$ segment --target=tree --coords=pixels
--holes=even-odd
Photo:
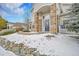
[[[67,27],[68,30],[71,31],[75,31],[76,33],[79,32],[79,4],[78,3],[74,3],[73,5],[72,3],[72,6],[70,10],[71,11],[71,15],[70,13],[71,17],[70,20],[74,22],[69,22],[68,26]]]
[[[7,21],[0,16],[0,30],[7,28]]]

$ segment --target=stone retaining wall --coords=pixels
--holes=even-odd
[[[39,50],[38,52],[36,48],[30,48],[26,46],[22,43],[18,44],[14,42],[11,42],[7,40],[4,38],[0,38],[0,47],[1,45],[4,49],[5,47],[5,50],[7,50],[11,51],[17,55],[22,56],[26,56],[24,55],[31,56],[38,56],[39,55],[44,56],[46,55],[41,55],[39,52]]]

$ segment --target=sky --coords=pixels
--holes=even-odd
[[[31,15],[32,5],[31,3],[0,3],[0,16],[1,16],[6,20],[9,22],[25,22],[25,20],[30,19],[31,19]]]

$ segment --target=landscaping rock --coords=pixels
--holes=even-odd
[[[1,38],[0,41],[0,45],[6,49],[7,50],[11,51],[17,55],[22,56],[27,56],[25,55],[30,56],[36,55],[34,56],[39,55],[41,54],[38,52],[34,52],[38,49],[34,48],[30,48],[26,46],[22,43],[18,44],[14,42],[9,41],[3,38]]]
[[[51,39],[52,37],[56,37],[53,35],[47,35],[45,36],[48,40]]]
[[[10,41],[6,41],[5,43],[5,47],[3,47],[7,49],[5,50],[9,50],[10,46]]]
[[[14,44],[13,47],[12,51],[17,55],[20,55],[20,51],[19,44]]]
[[[39,56],[40,55],[39,51],[35,51],[34,53],[33,51],[33,56]]]

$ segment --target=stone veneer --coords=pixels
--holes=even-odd
[[[42,23],[41,14],[39,13],[35,13],[35,21],[34,25],[35,23],[34,27],[35,25],[35,30],[33,31],[37,32],[41,32],[42,30]]]
[[[51,21],[51,28],[50,32],[53,33],[57,33],[58,31],[58,21],[56,11],[56,4],[55,3],[51,5],[50,8]]]

